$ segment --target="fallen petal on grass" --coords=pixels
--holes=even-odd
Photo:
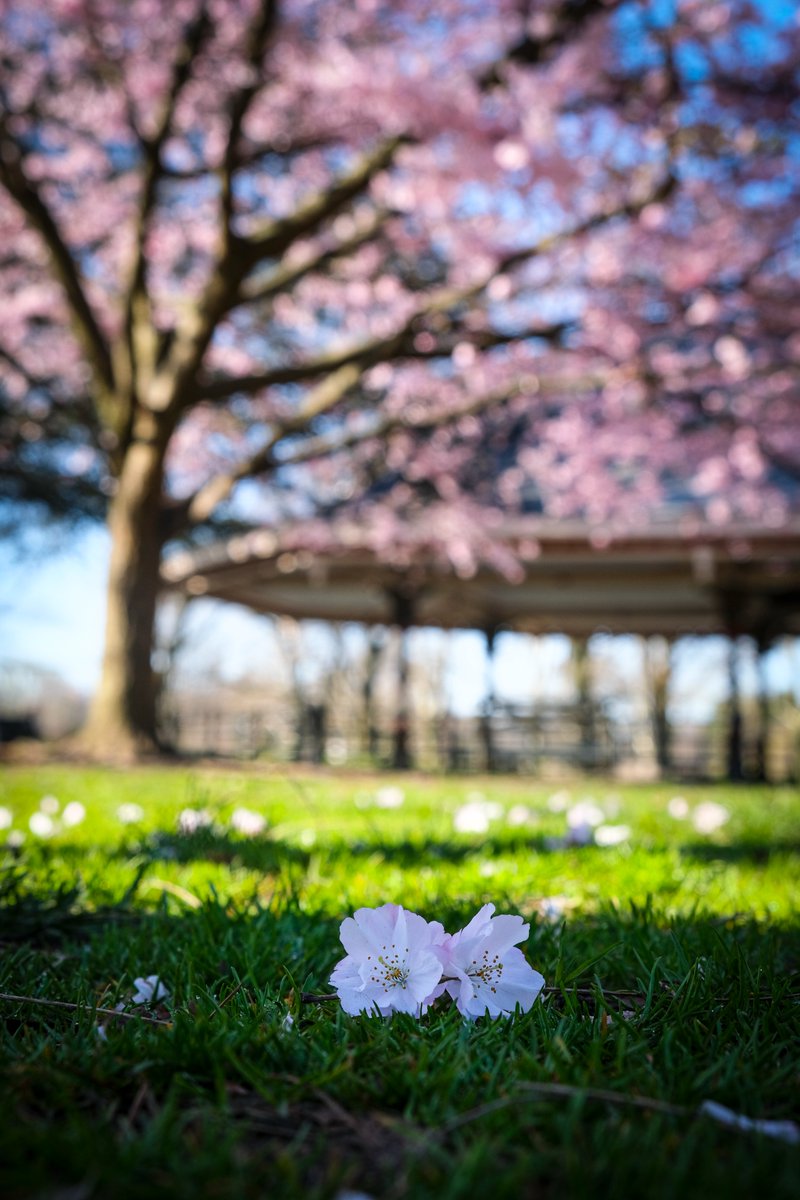
[[[257,837],[267,829],[267,820],[263,815],[246,808],[236,808],[232,814],[230,820],[231,828],[237,833],[245,837]]]
[[[150,975],[146,977],[138,977],[134,979],[135,991],[131,998],[134,1004],[152,1004],[169,998],[169,992],[158,975]]]
[[[30,831],[35,836],[41,838],[48,838],[52,836],[55,831],[55,825],[50,815],[44,812],[34,812],[30,817],[28,823]]]

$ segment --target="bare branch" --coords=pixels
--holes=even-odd
[[[378,339],[339,351],[333,351],[302,363],[287,364],[264,371],[231,379],[220,379],[211,381],[202,387],[201,395],[203,399],[217,401],[226,399],[235,394],[253,394],[273,386],[304,382],[354,364],[360,365],[360,373],[373,363],[381,360],[373,355],[383,356],[390,345],[398,352],[391,357],[398,357],[403,338],[397,335],[391,339]]]
[[[175,416],[186,402],[190,386],[218,322],[235,302],[239,286],[249,267],[242,253],[242,241],[233,235],[230,224],[233,204],[233,176],[242,123],[253,99],[261,85],[260,71],[265,48],[274,24],[276,5],[274,0],[263,0],[250,30],[245,64],[249,69],[248,81],[234,93],[229,103],[229,134],[222,170],[222,191],[223,235],[219,258],[200,302],[183,323],[165,355],[166,342],[161,341],[158,346],[152,340],[152,327],[144,279],[144,233],[158,180],[162,177],[161,150],[170,130],[175,104],[189,76],[192,63],[212,28],[203,5],[187,33],[184,45],[174,67],[173,77],[157,134],[147,148],[149,172],[143,195],[139,236],[139,262],[132,286],[130,315],[135,325],[141,324],[144,336],[150,339],[148,348],[153,366],[160,355],[163,359],[144,400],[153,411],[171,411]],[[137,300],[145,311],[141,323],[137,322],[135,308]]]
[[[146,1012],[126,1012],[108,1008],[70,1002],[51,1000],[39,997],[7,993],[0,993],[0,1001],[8,1003],[18,1003],[53,1008],[75,1013],[80,1015],[101,1016],[109,1017],[113,1020],[132,1020],[172,1028],[172,1022],[158,1018]]]

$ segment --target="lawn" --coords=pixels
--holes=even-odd
[[[535,781],[395,778],[281,771],[111,770],[51,766],[5,769],[0,779],[1,907],[0,1195],[5,1199],[213,1198],[479,1197],[749,1197],[759,1188],[778,1198],[798,1195],[800,1145],[763,1131],[730,1127],[697,1110],[710,1100],[757,1121],[798,1121],[800,960],[797,898],[800,798],[788,788],[615,786],[595,779],[558,788]],[[487,901],[531,922],[525,953],[548,986],[528,1014],[467,1024],[452,1005],[417,1019],[348,1017],[328,994],[331,968],[342,955],[338,924],[356,909],[392,900],[456,931]],[[136,978],[158,975],[169,995],[151,1003],[135,1002]],[[602,845],[565,842],[570,812],[580,842],[593,822]]]

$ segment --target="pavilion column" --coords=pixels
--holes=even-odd
[[[769,782],[769,746],[771,723],[771,710],[766,673],[766,655],[770,647],[769,639],[760,635],[755,641],[758,688],[758,726],[756,744],[756,781],[761,782]]]
[[[645,665],[651,728],[659,775],[663,777],[669,772],[671,765],[671,731],[668,715],[669,690],[671,673],[672,649],[670,641],[663,637],[650,637],[644,640]]]
[[[495,662],[494,656],[498,629],[496,625],[490,625],[485,628],[484,632],[486,647],[486,689],[480,723],[481,736],[484,747],[484,758],[485,768],[488,773],[494,773],[497,769],[497,759],[493,731],[493,719],[496,701],[494,672]]]
[[[376,763],[379,757],[380,743],[379,729],[375,711],[375,683],[379,661],[384,647],[384,636],[382,630],[373,628],[370,632],[368,642],[362,692],[363,718],[363,751],[371,762]]]
[[[580,757],[582,766],[587,769],[596,766],[596,735],[591,678],[591,659],[587,637],[573,637],[572,642],[572,655],[573,671],[577,695],[580,742]]]
[[[414,608],[412,596],[401,592],[394,592],[391,596],[393,607],[393,623],[399,634],[396,704],[394,722],[391,766],[397,770],[409,770],[413,765],[410,732],[411,709],[410,688],[410,667],[408,653],[408,638],[409,628],[413,624]]]
[[[729,720],[727,750],[727,779],[732,782],[742,781],[744,777],[743,760],[743,743],[741,701],[739,679],[739,647],[738,638],[732,634],[729,638],[728,671],[729,675]]]

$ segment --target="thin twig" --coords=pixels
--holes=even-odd
[[[75,1003],[0,992],[0,1001],[16,1002],[82,1013],[88,1013],[126,1020],[139,1020],[166,1027],[172,1027],[172,1022],[141,1013],[128,1013],[102,1007],[92,1007]]]
[[[211,1019],[212,1018],[227,1005],[232,998],[245,986],[245,981],[241,980],[227,995],[215,1008],[215,1011],[210,1014]]]
[[[447,1133],[495,1112],[500,1111],[527,1099],[532,1100],[538,1097],[588,1100],[620,1107],[629,1107],[676,1116],[690,1116],[694,1110],[651,1097],[623,1093],[605,1089],[581,1087],[557,1083],[530,1083],[520,1084],[513,1095],[477,1106],[453,1118],[442,1126],[441,1133]]]

